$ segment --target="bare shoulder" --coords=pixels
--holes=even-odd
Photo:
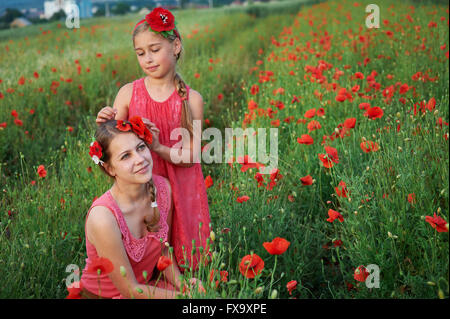
[[[190,89],[189,94],[189,103],[191,110],[194,119],[201,119],[203,116],[203,107],[204,103],[203,102],[203,98],[200,93],[192,89]]]
[[[91,241],[100,235],[112,235],[116,233],[120,234],[120,230],[118,226],[117,222],[113,214],[110,209],[104,206],[94,206],[91,210],[87,219],[86,224],[86,233],[88,236],[89,241]]]
[[[124,85],[119,89],[116,99],[120,98],[120,100],[126,100],[128,103],[131,99],[131,98],[133,90],[133,84],[132,82]]]
[[[192,103],[196,104],[203,103],[203,98],[201,94],[197,91],[193,89],[190,89],[189,92],[189,102]]]

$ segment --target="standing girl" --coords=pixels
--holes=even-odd
[[[142,117],[153,133],[152,156],[154,165],[153,172],[168,179],[172,188],[174,209],[171,233],[171,244],[178,264],[196,269],[201,257],[200,252],[206,250],[206,241],[210,232],[209,228],[210,218],[205,183],[198,156],[200,152],[201,124],[203,117],[203,100],[200,94],[185,84],[176,70],[176,64],[181,54],[182,48],[181,37],[175,26],[174,17],[170,11],[160,8],[156,8],[136,25],[133,32],[133,42],[138,61],[146,76],[123,86],[119,91],[112,107],[105,107],[96,115],[98,124],[113,118],[117,120],[125,120],[137,115]],[[176,132],[181,126],[188,134],[183,137],[171,138],[171,133]],[[200,125],[193,125],[195,120]]]

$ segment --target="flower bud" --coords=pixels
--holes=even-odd
[[[431,286],[435,286],[437,284],[433,283],[435,282],[429,281],[426,283]]]
[[[442,289],[439,289],[438,291],[438,295],[440,299],[444,299],[445,297],[444,293]]]
[[[215,241],[215,235],[214,231],[211,231],[210,233],[210,237],[212,241]]]
[[[264,287],[258,287],[254,290],[254,294],[258,295],[262,293],[264,291]]]
[[[135,289],[138,293],[142,294],[143,292],[143,291],[140,287],[136,287],[136,289]]]
[[[147,280],[148,273],[146,273],[148,272],[144,270],[142,274],[143,274],[144,279]]]
[[[120,272],[123,277],[126,277],[126,270],[124,266],[120,266]]]
[[[276,299],[278,294],[277,290],[275,289],[274,289],[271,294],[270,300],[271,299]]]

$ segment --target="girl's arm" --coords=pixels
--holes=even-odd
[[[89,241],[93,244],[96,249],[98,256],[108,258],[112,263],[114,267],[113,271],[108,275],[111,280],[122,296],[126,298],[152,299],[175,298],[179,292],[138,283],[135,276],[122,241],[120,230],[112,212],[107,207],[97,206],[92,209],[88,218],[86,225],[86,233]],[[121,265],[125,268],[126,276],[122,276],[120,269]],[[138,292],[137,289],[142,291],[142,293]]]
[[[183,137],[181,148],[168,147],[160,144],[158,138],[159,134],[159,130],[150,123],[150,128],[155,138],[152,146],[152,150],[165,160],[173,164],[184,167],[192,167],[196,162],[200,162],[201,141],[203,114],[203,100],[201,95],[191,88],[189,96],[189,104],[192,114],[194,133],[192,139],[187,136]]]
[[[121,120],[128,120],[128,109],[132,94],[133,87],[133,83],[128,83],[122,87],[119,91],[117,95],[113,104],[113,107],[107,106],[101,109],[97,116],[96,122],[98,126],[102,123],[112,119]]]

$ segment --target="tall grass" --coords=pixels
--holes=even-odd
[[[224,9],[175,11],[186,51],[177,68],[188,85],[201,93],[205,101],[205,116],[213,127],[260,128],[278,127],[279,175],[273,188],[269,187],[270,175],[264,175],[264,186],[258,186],[255,167],[242,173],[240,164],[203,164],[204,175],[213,177],[214,185],[207,190],[214,236],[212,261],[197,274],[206,284],[206,295],[194,293],[194,297],[221,298],[269,298],[276,289],[280,298],[437,298],[440,294],[448,297],[448,233],[437,233],[424,219],[436,212],[448,222],[448,80],[448,6],[411,2],[400,3],[384,0],[378,2],[382,15],[380,29],[368,30],[364,23],[366,2],[332,1],[292,9],[293,4],[275,4],[281,11],[265,5],[266,13],[248,14],[249,9]],[[140,16],[129,15],[112,19],[99,18],[83,21],[81,30],[70,31],[55,24],[34,28],[13,38],[0,32],[0,93],[0,123],[7,122],[7,127],[0,130],[1,191],[0,238],[0,296],[6,298],[62,298],[66,296],[66,266],[72,263],[84,268],[85,249],[84,234],[85,215],[95,196],[99,196],[110,187],[110,181],[93,165],[86,152],[95,129],[94,116],[103,105],[111,105],[120,86],[142,76],[132,50],[131,29]],[[265,268],[256,279],[245,279],[239,271],[240,258],[253,252],[265,260]],[[356,267],[375,263],[380,269],[380,288],[369,288],[352,278]],[[281,236],[291,242],[288,250],[275,260],[261,245]],[[321,166],[317,155],[325,153],[324,144],[337,148],[340,161],[329,170]],[[346,136],[321,144],[324,136],[330,136],[349,117],[356,118],[356,125]],[[336,102],[339,87],[345,87],[349,92],[356,84],[369,100],[352,91],[353,101]],[[358,106],[364,102],[383,108],[384,116],[373,121]],[[228,271],[228,281],[209,282],[211,269]],[[308,70],[319,67],[321,60],[331,65],[320,72],[325,79],[321,84]],[[360,145],[365,139],[379,144],[378,152],[364,153]],[[435,110],[422,112],[417,104],[435,97]],[[340,212],[345,221],[327,222],[329,208]],[[311,108],[323,108],[326,114],[310,119],[303,116]],[[335,189],[342,180],[347,184],[348,197],[338,197]],[[439,80],[414,81],[411,77],[419,71]],[[312,145],[299,144],[296,138],[309,133],[314,140]],[[366,80],[373,70],[380,87],[375,90]],[[45,178],[37,177],[36,167],[43,163],[48,171]],[[322,128],[309,132],[306,125],[312,120],[319,121]],[[292,280],[299,282],[295,291],[289,295],[285,285]],[[315,182],[309,186],[302,185],[300,178],[310,174]],[[391,84],[395,91],[390,101],[382,94]],[[15,125],[11,110],[17,110],[23,126]],[[250,99],[258,104],[251,121]],[[398,88],[406,82],[411,89],[401,94]],[[274,75],[266,82],[262,76],[270,70]],[[238,203],[237,197],[248,195],[249,201]],[[252,85],[259,85],[259,94],[251,94]],[[60,82],[55,92],[50,89],[53,80]],[[355,72],[361,72],[365,79],[354,79]],[[25,85],[17,84],[22,75],[26,78]],[[278,112],[269,117],[268,107]],[[436,28],[428,26],[431,20],[436,22]],[[394,33],[391,39],[386,33],[387,29]],[[282,102],[285,108],[277,108],[277,102]],[[435,122],[443,118],[442,128]],[[336,68],[344,73],[336,77]],[[416,199],[407,201],[411,193]]]

